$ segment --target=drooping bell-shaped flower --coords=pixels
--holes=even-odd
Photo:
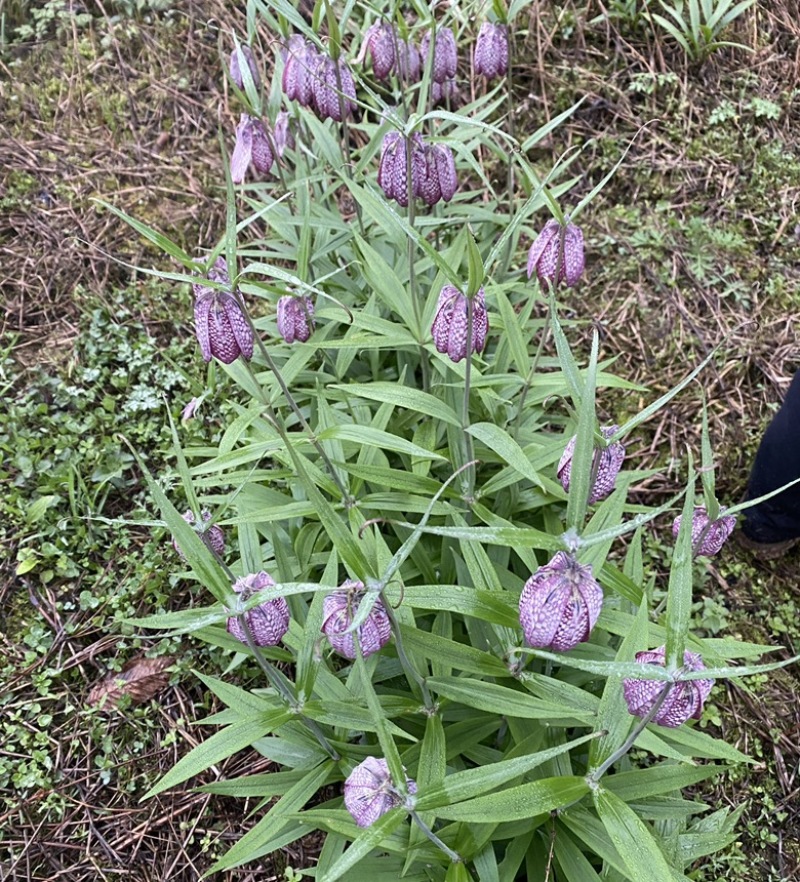
[[[450,105],[454,105],[457,95],[457,91],[455,79],[447,79],[440,83],[433,81],[431,84],[431,102],[432,106],[449,103]]]
[[[421,54],[426,63],[432,42],[434,45],[433,54],[432,77],[433,81],[440,84],[455,77],[457,66],[457,46],[453,31],[448,27],[437,28],[432,39],[430,30],[424,34],[421,44]]]
[[[340,123],[344,118],[352,115],[356,105],[355,85],[350,69],[342,59],[336,61],[330,57],[320,55],[312,81],[312,105],[321,119],[331,119]]]
[[[450,148],[442,144],[429,144],[424,147],[425,167],[424,174],[419,186],[419,194],[427,204],[431,206],[442,200],[449,202],[456,191],[458,184],[454,157]]]
[[[725,507],[720,507],[719,512],[720,516],[715,521],[710,521],[706,507],[697,507],[693,510],[691,533],[693,552],[694,556],[702,555],[711,556],[718,553],[731,534],[735,526],[736,520],[735,516],[723,514]],[[673,536],[677,538],[683,516],[679,516],[674,519],[672,530]]]
[[[623,680],[623,693],[629,712],[634,716],[645,718],[652,710],[665,688],[669,691],[652,720],[656,724],[670,728],[678,727],[691,718],[698,719],[702,716],[703,705],[710,693],[715,681],[711,679],[698,679],[681,681],[671,684],[663,680],[630,678]],[[637,663],[665,666],[665,646],[652,651],[638,652],[635,657]],[[699,654],[687,651],[684,654],[684,668],[692,672],[704,671],[705,667]]]
[[[365,35],[365,48],[372,60],[373,70],[377,79],[382,80],[387,79],[395,68],[396,60],[396,54],[395,47],[397,38],[394,28],[390,23],[383,21],[372,24],[368,29]]]
[[[199,282],[193,284],[195,329],[203,358],[207,363],[213,357],[226,364],[230,364],[240,355],[246,360],[252,359],[254,344],[253,332],[236,297],[230,292],[208,287]],[[207,278],[223,284],[231,285],[224,257],[218,257],[213,267],[208,271]]]
[[[320,55],[315,46],[299,34],[294,34],[288,38],[284,51],[284,66],[282,78],[282,89],[285,96],[291,100],[297,100],[302,106],[311,107],[313,98],[313,85],[315,78],[315,72],[320,62]]]
[[[548,221],[530,248],[527,265],[527,272],[529,279],[536,273],[542,286],[548,289],[556,280],[556,275],[558,271],[558,283],[564,282],[568,287],[575,286],[585,268],[584,241],[581,229],[569,221],[564,228],[563,243],[563,251],[560,247],[562,235],[562,227],[554,217]]]
[[[489,79],[505,75],[508,69],[509,49],[508,28],[504,25],[486,21],[481,26],[474,50],[474,70],[476,75],[482,75]]]
[[[416,44],[409,40],[407,41],[400,40],[397,45],[396,52],[396,72],[405,84],[412,84],[417,82],[421,79],[422,61],[419,49]]]
[[[385,135],[382,145],[378,174],[378,183],[388,199],[393,199],[405,208],[408,204],[408,166],[407,141],[399,132],[391,131]],[[419,196],[421,185],[425,177],[426,169],[425,149],[421,136],[415,133],[410,140],[412,179],[412,196]]]
[[[244,90],[245,86],[240,59],[240,53],[250,74],[252,80],[257,92],[260,88],[261,82],[260,75],[251,47],[245,44],[240,44],[238,48],[234,47],[230,57],[229,71],[231,79],[239,89]]]
[[[453,362],[457,363],[467,357],[468,317],[469,306],[467,297],[453,285],[444,285],[441,291],[437,303],[437,310],[432,326],[432,335],[437,351],[447,355]],[[479,353],[484,350],[488,329],[488,315],[486,310],[484,289],[480,288],[473,298],[472,309],[472,352]]]
[[[323,622],[321,630],[325,634],[335,651],[346,658],[353,660],[357,655],[355,640],[356,632],[363,657],[367,657],[383,648],[391,637],[391,625],[384,605],[380,598],[376,600],[365,620],[357,630],[344,633],[353,621],[365,593],[363,582],[348,580],[337,590],[325,597],[323,604]]]
[[[595,449],[591,468],[595,477],[588,498],[588,503],[593,504],[607,497],[614,489],[617,476],[623,464],[625,453],[625,446],[620,442],[615,442],[610,445],[599,449]],[[572,465],[577,436],[573,436],[567,444],[557,467],[557,475],[565,491],[569,491]],[[614,425],[601,428],[601,433],[605,439],[611,438],[620,427]]]
[[[382,758],[368,757],[355,767],[344,783],[344,800],[345,806],[359,827],[369,827],[388,811],[402,804],[402,797],[393,784],[386,760]],[[411,795],[417,792],[416,781],[406,778],[406,788]]]
[[[527,581],[522,592],[519,605],[520,621],[526,641],[530,646],[564,652],[587,640],[600,614],[603,597],[602,589],[593,577],[591,566],[580,564],[572,555],[559,551],[549,562],[538,569]]]
[[[310,297],[286,295],[279,299],[277,307],[277,324],[278,330],[284,340],[290,344],[296,341],[307,342],[314,328],[314,305]]]
[[[235,615],[228,618],[227,629],[230,634],[244,643],[248,643],[245,622],[254,643],[261,647],[277,645],[288,630],[290,619],[289,609],[285,598],[277,597],[244,612],[241,616]],[[275,582],[265,571],[254,574],[248,574],[234,583],[233,590],[245,601],[261,590],[274,586]]]
[[[263,123],[260,119],[242,113],[236,131],[236,140],[231,159],[231,178],[234,183],[242,183],[247,173],[251,165],[258,175],[266,175],[272,167],[274,159],[269,137]]]
[[[187,510],[182,516],[187,523],[194,526],[197,533],[205,545],[218,556],[222,556],[225,548],[225,541],[223,529],[214,523],[206,528],[206,524],[211,518],[211,512],[207,510],[203,510],[201,514],[202,520],[202,524],[196,526],[196,520],[192,510]],[[177,540],[173,540],[173,547],[180,556],[185,559],[185,555],[178,543]]]

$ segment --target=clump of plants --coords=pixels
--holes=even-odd
[[[596,408],[597,388],[630,388],[601,364],[597,336],[584,366],[572,351],[558,311],[558,294],[587,272],[582,216],[606,181],[575,203],[582,176],[566,177],[574,156],[544,174],[526,154],[573,111],[568,111],[521,140],[514,132],[515,33],[528,4],[381,10],[318,2],[309,21],[285,0],[250,0],[248,39],[234,35],[228,76],[243,109],[226,172],[227,235],[199,260],[135,219],[133,226],[168,252],[184,269],[167,277],[192,284],[197,341],[210,378],[223,369],[240,390],[232,422],[215,448],[186,446],[175,427],[177,471],[189,509],[150,477],[151,495],[193,577],[214,602],[138,619],[140,626],[193,635],[257,662],[264,681],[247,690],[224,677],[202,679],[227,708],[210,719],[220,730],[187,754],[149,793],[180,785],[231,754],[252,746],[280,770],[204,786],[207,791],[271,803],[210,872],[251,862],[318,829],[327,833],[317,865],[298,872],[317,879],[512,880],[517,879],[675,881],[732,839],[737,813],[682,798],[681,790],[747,758],[697,725],[716,681],[776,667],[744,664],[764,652],[759,646],[691,633],[694,558],[720,551],[739,507],[723,510],[716,499],[707,425],[701,463],[667,505],[651,510],[629,501],[629,490],[642,475],[625,450],[626,438],[703,370],[699,364],[681,384],[620,425]],[[641,527],[672,509],[679,510],[671,572],[662,600],[651,595],[641,547]],[[267,85],[258,58],[272,52],[275,75]],[[271,31],[267,47],[256,44],[257,20]]]

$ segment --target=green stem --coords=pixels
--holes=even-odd
[[[548,311],[545,317],[534,357],[530,369],[526,378],[520,398],[517,415],[513,431],[514,440],[516,440],[520,429],[526,400],[532,385],[532,382],[538,367],[550,329],[550,315]]]
[[[309,729],[317,739],[321,746],[335,762],[341,758],[338,753],[332,746],[317,723],[299,712],[297,699],[292,690],[291,684],[280,671],[267,661],[260,653],[260,649],[256,643],[245,613],[240,613],[237,617],[241,621],[247,644],[270,684],[281,697],[287,705]]]
[[[426,710],[430,712],[434,711],[436,704],[432,697],[425,677],[419,674],[405,652],[398,620],[390,603],[382,591],[380,596],[387,614],[395,640],[398,657],[407,677],[419,686],[422,693],[423,701]]]
[[[253,324],[246,311],[261,353],[269,369],[275,377],[281,389],[286,400],[312,444],[319,454],[325,464],[328,471],[338,488],[346,505],[351,504],[352,499],[324,449],[306,420]],[[251,364],[245,360],[248,372],[259,390],[262,400],[275,427],[285,444],[290,444],[288,436],[274,408],[265,394]]]
[[[630,750],[639,736],[659,712],[670,690],[676,683],[668,681],[661,690],[655,703],[646,716],[639,721],[621,747],[615,751],[598,767],[586,778],[591,784],[597,784],[605,772],[611,767]]]
[[[463,863],[463,860],[459,854],[447,846],[431,829],[422,819],[416,811],[411,810],[410,814],[413,820],[428,839],[445,853],[453,863]]]
[[[508,27],[508,70],[506,80],[507,120],[508,133],[513,141],[515,137],[515,125],[513,91],[513,29]],[[507,169],[507,204],[510,217],[514,213],[515,191],[514,158],[514,151],[509,149]],[[501,263],[501,276],[506,274],[512,254],[512,237],[509,237]]]
[[[472,437],[468,430],[470,423],[470,405],[471,383],[474,312],[474,301],[470,296],[467,300],[467,329],[464,392],[462,402],[462,435],[464,443],[464,450],[465,464],[474,461],[474,450]],[[464,482],[466,499],[471,508],[475,479],[475,466],[467,469]]]

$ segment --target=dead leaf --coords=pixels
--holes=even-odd
[[[87,698],[88,704],[95,704],[107,709],[116,707],[123,694],[130,696],[132,705],[145,702],[167,687],[170,675],[165,671],[175,663],[175,658],[163,656],[156,658],[139,657],[128,662],[120,672],[111,674],[93,686]]]

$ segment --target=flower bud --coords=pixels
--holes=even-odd
[[[290,616],[288,605],[284,597],[277,597],[246,611],[240,616],[235,615],[228,618],[227,625],[228,632],[243,643],[248,643],[245,623],[250,632],[253,642],[260,647],[277,645],[281,640],[289,628]],[[236,581],[233,586],[234,591],[245,601],[261,590],[275,585],[274,581],[266,572],[262,571],[256,574],[249,574]]]
[[[289,294],[279,299],[277,307],[277,324],[278,330],[284,340],[291,345],[294,341],[307,342],[314,328],[314,306],[312,300],[306,296],[296,297]]]
[[[436,30],[433,41],[434,42],[432,74],[433,81],[440,84],[455,77],[457,66],[457,47],[454,35],[451,29],[447,27],[443,27]],[[421,54],[427,63],[428,54],[432,40],[430,30],[424,34],[421,45]]]
[[[387,22],[376,22],[368,28],[365,37],[365,47],[372,60],[373,70],[377,79],[384,80],[388,78],[395,66],[395,44],[396,36],[393,26]]]
[[[482,75],[489,79],[506,75],[508,68],[508,58],[509,54],[508,31],[506,26],[487,21],[482,24],[474,49],[474,70],[476,75]]]
[[[225,549],[224,531],[216,524],[209,526],[207,529],[204,524],[211,519],[211,513],[207,510],[203,510],[201,514],[203,523],[199,528],[195,526],[196,531],[203,542],[210,550],[218,556],[222,556]],[[191,510],[187,510],[182,516],[185,521],[191,525],[196,525],[195,516]],[[172,545],[181,558],[186,559],[186,556],[178,544],[174,539]]]
[[[252,358],[254,346],[253,331],[236,297],[231,292],[210,288],[196,282],[193,286],[195,298],[194,313],[196,334],[204,361],[209,362],[213,356],[223,363],[230,364],[241,355],[246,361]],[[230,285],[225,259],[220,257],[207,275],[209,279]]]
[[[724,506],[719,509],[720,517],[713,521],[709,520],[708,512],[705,507],[696,507],[693,512],[692,518],[691,537],[694,556],[702,555],[709,556],[717,554],[733,531],[736,521],[736,517],[731,515],[723,516]],[[672,529],[673,536],[677,538],[682,519],[682,515],[675,518]]]
[[[319,64],[320,56],[315,46],[299,34],[295,34],[288,38],[285,48],[284,66],[282,78],[282,91],[289,100],[296,100],[303,106],[308,107],[312,106],[314,72]]]
[[[348,66],[342,60],[336,61],[328,56],[320,56],[312,80],[312,105],[321,119],[329,118],[340,123],[344,118],[352,115],[356,105],[355,101],[356,97],[354,80]]]
[[[615,442],[610,445],[599,449],[595,449],[591,468],[595,478],[588,497],[588,503],[593,504],[607,497],[614,489],[617,476],[622,466],[625,454],[624,445],[620,442]],[[557,467],[557,476],[565,491],[569,491],[572,461],[574,454],[577,436],[573,436],[567,444]],[[607,440],[614,435],[620,426],[601,427],[601,433]]]
[[[554,283],[559,262],[560,244],[562,227],[556,219],[550,219],[531,246],[528,257],[527,270],[529,279],[536,272],[542,286],[547,288]],[[566,283],[568,287],[574,286],[584,271],[585,262],[583,233],[580,228],[568,222],[564,230],[564,244],[557,281]]]
[[[344,633],[353,621],[365,592],[363,582],[348,580],[336,591],[326,596],[323,605],[323,623],[321,629],[337,653],[351,660],[356,658],[355,631]],[[367,618],[357,630],[359,644],[364,658],[383,648],[392,636],[390,622],[383,602],[378,598],[373,605]]]
[[[236,142],[231,158],[231,178],[234,184],[242,183],[250,166],[260,175],[265,175],[270,171],[274,160],[272,148],[264,124],[257,117],[252,117],[247,114],[241,114],[240,122],[236,129]]]
[[[663,690],[668,689],[667,694],[651,722],[665,727],[674,728],[678,727],[691,718],[698,719],[702,716],[703,705],[710,693],[715,681],[711,679],[700,679],[680,681],[670,685],[668,681],[651,679],[623,679],[623,694],[630,713],[635,716],[644,718],[650,713],[660,697]],[[637,663],[665,666],[665,647],[661,646],[658,650],[638,652],[635,657]],[[701,657],[698,653],[686,651],[684,655],[684,669],[695,672],[706,670]]]
[[[387,133],[383,140],[378,173],[378,183],[388,199],[393,199],[405,208],[408,204],[408,168],[407,141],[397,132],[392,131]],[[421,188],[426,176],[426,161],[425,150],[421,136],[415,133],[411,139],[412,189],[412,196],[421,196]]]
[[[402,797],[393,784],[386,759],[369,756],[353,770],[344,783],[344,800],[345,806],[359,827],[369,827],[388,811],[402,804]],[[416,781],[406,778],[406,786],[409,794],[417,793]]]
[[[250,74],[251,78],[257,91],[260,89],[261,82],[260,75],[257,65],[250,46],[244,44],[240,44],[237,51],[236,46],[231,52],[229,69],[231,79],[239,89],[244,90],[245,85],[240,63],[240,52],[243,57]]]
[[[570,650],[578,644],[587,640],[600,614],[603,597],[602,589],[593,577],[591,566],[583,566],[572,556],[564,552],[557,552],[549,563],[539,568],[527,581],[522,592],[519,605],[520,621],[526,641],[530,646],[562,652]]]
[[[444,285],[440,293],[437,304],[437,310],[432,327],[432,334],[435,346],[438,352],[448,355],[453,362],[457,363],[467,357],[468,305],[468,298],[453,285]],[[488,315],[486,310],[484,289],[480,288],[473,299],[472,308],[473,325],[472,334],[472,352],[480,353],[484,350],[488,329]]]

